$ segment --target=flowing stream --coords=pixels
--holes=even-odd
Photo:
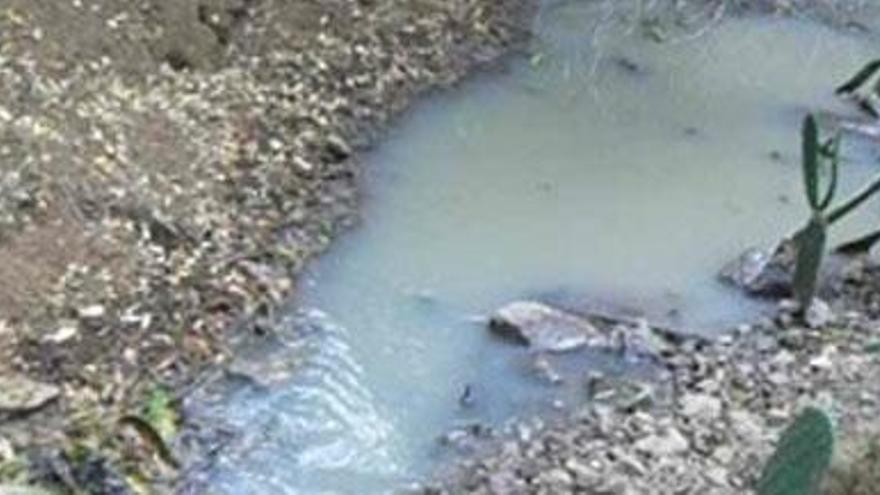
[[[240,387],[204,409],[242,432],[207,473],[213,494],[382,494],[426,476],[447,453],[436,438],[454,426],[476,423],[498,426],[533,413],[576,406],[584,397],[578,380],[553,388],[532,376],[528,351],[491,338],[480,319],[508,300],[528,298],[639,315],[708,336],[759,315],[765,306],[745,299],[715,280],[717,269],[750,245],[768,245],[807,218],[799,174],[799,123],[807,109],[849,111],[832,97],[832,88],[877,54],[879,45],[866,35],[843,33],[810,21],[730,18],[702,32],[658,43],[633,20],[613,19],[598,2],[566,2],[541,10],[532,56],[510,61],[503,70],[478,76],[454,90],[426,99],[401,120],[367,160],[364,224],[340,240],[304,277],[296,304],[290,308],[272,352],[256,352],[257,359],[293,365],[293,376],[269,388]],[[573,377],[590,370],[639,374],[640,366],[598,353],[587,353],[559,363]],[[845,190],[874,172],[874,149],[852,139],[846,147]],[[467,386],[474,406],[463,409],[458,401]]]

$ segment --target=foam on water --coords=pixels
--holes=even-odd
[[[403,120],[368,160],[364,225],[341,240],[308,274],[295,310],[287,318],[294,350],[280,350],[265,359],[301,359],[300,371],[287,383],[266,391],[242,389],[215,405],[213,412],[244,431],[243,439],[223,454],[211,475],[213,492],[232,494],[382,494],[429,472],[438,454],[435,437],[453,425],[479,420],[495,424],[542,409],[555,398],[571,404],[583,399],[578,383],[550,390],[526,373],[527,353],[494,340],[473,319],[512,299],[538,296],[574,305],[625,310],[708,334],[758,314],[763,308],[720,285],[713,276],[722,264],[750,245],[770,243],[805,219],[799,174],[798,127],[807,108],[839,108],[829,90],[876,53],[876,44],[808,22],[730,19],[696,39],[657,44],[613,21],[595,30],[602,13],[595,2],[575,2],[542,11],[535,58],[513,62],[503,74],[485,75],[420,105]],[[849,145],[845,173],[848,188],[872,172],[865,147]],[[561,364],[576,369],[630,370],[629,364],[596,353]],[[473,387],[476,406],[463,411],[456,400],[468,383]]]

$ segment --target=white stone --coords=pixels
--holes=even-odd
[[[651,435],[640,440],[635,444],[635,449],[639,452],[650,455],[656,458],[660,458],[665,456],[681,454],[689,450],[690,446],[689,441],[676,428],[670,428],[663,434],[657,434]]]
[[[687,394],[680,399],[680,409],[683,415],[689,418],[707,421],[718,419],[722,412],[722,403],[720,399],[706,394]]]

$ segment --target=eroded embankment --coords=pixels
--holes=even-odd
[[[253,325],[232,325],[246,317],[264,315],[292,292],[292,280],[304,264],[357,218],[357,152],[421,90],[453,82],[476,64],[494,59],[518,36],[525,2],[469,0],[418,1],[318,1],[228,0],[204,3],[158,0],[131,7],[103,0],[66,3],[10,0],[0,15],[0,159],[0,257],[0,379],[0,463],[20,465],[24,454],[45,446],[42,467],[65,484],[98,491],[77,467],[99,458],[121,461],[121,446],[129,442],[125,461],[152,459],[149,449],[120,437],[114,423],[121,413],[139,411],[144,392],[157,382],[174,388],[189,381],[200,368],[227,358],[226,329],[253,330]],[[36,397],[14,397],[23,389],[40,391]],[[28,477],[17,468],[9,470],[12,478]]]

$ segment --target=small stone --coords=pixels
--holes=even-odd
[[[726,446],[721,446],[713,451],[712,457],[722,464],[726,465],[731,463],[735,457],[735,453],[732,447]]]
[[[809,362],[811,369],[819,371],[827,371],[833,368],[833,363],[830,357],[828,352],[824,352],[818,356],[812,358]]]
[[[15,456],[15,452],[13,448],[11,443],[4,437],[0,436],[0,466],[5,462],[11,461]]]
[[[106,313],[104,306],[100,305],[91,305],[93,306],[88,306],[79,310],[79,316],[84,319],[95,319],[103,317]]]
[[[727,486],[729,473],[727,469],[719,466],[715,466],[706,470],[705,473],[706,478],[713,483],[719,486]]]
[[[805,321],[810,328],[815,329],[826,327],[834,321],[835,317],[829,305],[825,302],[818,298],[813,300],[805,315]]]
[[[539,477],[539,481],[549,487],[551,487],[557,490],[562,490],[570,487],[573,482],[572,475],[567,471],[561,468],[557,468],[542,473]]]
[[[764,429],[761,423],[761,419],[751,412],[744,410],[734,410],[729,412],[730,423],[733,431],[738,437],[748,443],[757,443],[763,440],[764,434]]]
[[[710,395],[702,394],[687,394],[680,399],[680,409],[682,414],[691,419],[697,419],[705,421],[709,421],[717,419],[722,414],[722,404],[721,400]]]
[[[561,385],[564,381],[563,377],[555,370],[545,355],[538,355],[533,362],[533,369],[535,373],[541,380],[553,385]]]
[[[736,327],[736,333],[740,336],[746,335],[752,332],[753,328],[751,325],[747,324],[741,324]]]
[[[58,397],[60,393],[60,389],[54,385],[37,382],[20,375],[0,376],[0,412],[25,413],[39,409]]]
[[[490,492],[494,495],[506,495],[510,494],[519,493],[526,487],[525,481],[516,476],[517,475],[508,470],[504,470],[489,475],[489,486]]]
[[[48,343],[59,344],[66,342],[74,337],[78,334],[78,330],[75,324],[67,324],[62,326],[55,332],[44,337],[43,336],[43,341]]]
[[[657,434],[651,435],[640,440],[635,444],[635,449],[640,452],[650,455],[656,458],[684,453],[691,447],[686,437],[675,428],[670,428],[663,434]]]

